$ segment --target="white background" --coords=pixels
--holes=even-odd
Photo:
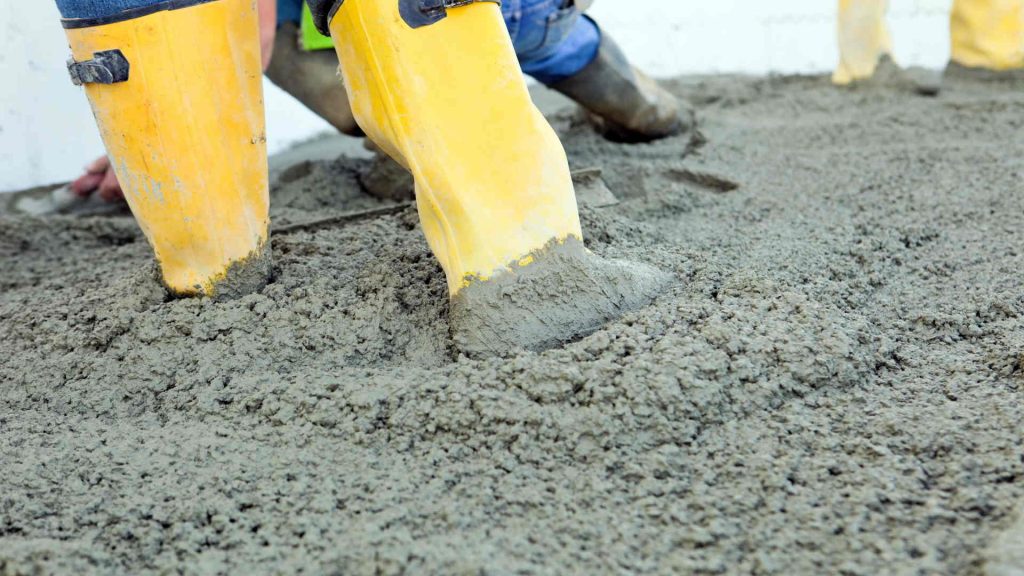
[[[598,0],[590,13],[620,42],[639,66],[658,76],[686,73],[737,72],[760,74],[772,72],[822,72],[830,70],[838,59],[835,44],[835,0]],[[70,84],[64,64],[69,52],[52,0],[1,0],[0,5],[0,167],[0,191],[68,180],[77,175],[85,163],[103,151],[82,90]],[[951,0],[892,0],[889,20],[895,36],[895,56],[900,63],[940,68],[948,59],[948,11]],[[328,129],[327,125],[269,83],[266,92],[269,152],[273,152]]]

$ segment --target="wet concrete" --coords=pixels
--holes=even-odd
[[[595,331],[610,321],[646,306],[671,282],[671,276],[651,266],[628,260],[604,259],[587,250],[579,238],[570,236],[562,240],[554,240],[528,255],[529,264],[523,265],[515,262],[486,280],[472,279],[452,300],[449,317],[453,342],[458,352],[472,357],[509,356],[520,350],[544,351],[572,341]]]
[[[224,277],[215,283],[213,293],[209,296],[215,300],[224,301],[240,298],[262,290],[271,280],[273,272],[273,256],[265,244],[261,243],[259,247],[242,260],[232,262],[228,268]]]
[[[595,136],[572,110],[553,116],[574,168],[599,166],[619,204],[581,209],[587,246],[600,256],[646,262],[676,279],[649,305],[557,350],[479,361],[453,354],[444,276],[428,252],[413,209],[398,209],[325,227],[297,227],[273,237],[274,281],[258,294],[227,302],[168,299],[154,277],[148,247],[128,218],[0,218],[0,572],[7,573],[563,573],[830,573],[984,573],[992,547],[1011,531],[1024,489],[1024,242],[1024,84],[953,79],[936,99],[885,86],[836,91],[824,77],[759,79],[685,78],[672,86],[697,104],[705,144],[679,138],[639,147],[615,144]],[[274,227],[386,206],[358,189],[366,159],[344,159],[287,170],[274,189]]]
[[[986,576],[1019,576],[1024,574],[1024,509],[1018,519],[996,539],[986,552],[986,559],[985,572]]]

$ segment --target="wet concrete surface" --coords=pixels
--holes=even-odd
[[[715,76],[678,79],[671,87],[697,104],[703,143],[682,137],[636,147],[603,141],[569,108],[552,113],[574,168],[600,167],[618,205],[582,208],[586,246],[601,256],[645,262],[675,278],[651,304],[557,350],[482,361],[459,356],[453,349],[444,276],[427,249],[412,208],[377,211],[328,226],[302,227],[303,222],[389,206],[362,193],[359,176],[368,158],[319,160],[280,172],[273,191],[274,281],[259,293],[229,302],[167,299],[156,279],[147,244],[130,218],[0,217],[0,569],[1,573],[316,573],[377,574],[745,573],[778,574],[986,573],[986,563],[1005,556],[1024,485],[1024,83],[954,79],[933,99],[885,85],[838,91],[824,77],[748,78]]]

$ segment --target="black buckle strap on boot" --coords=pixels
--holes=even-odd
[[[307,4],[310,10],[314,24],[320,33],[327,37],[331,37],[329,25],[335,14],[344,2],[344,0],[307,0]]]
[[[70,59],[67,64],[68,69],[72,82],[78,86],[91,83],[96,84],[112,84],[125,82],[129,79],[130,65],[127,59],[120,50],[111,50],[93,53],[93,59],[80,62]]]
[[[399,8],[400,14],[407,25],[414,29],[431,25],[445,18],[449,9],[463,6],[478,2],[493,2],[500,5],[502,0],[399,0]]]
[[[446,10],[478,2],[492,2],[500,5],[502,0],[398,0],[400,16],[413,29],[431,25],[444,19],[448,15]],[[314,23],[319,31],[326,36],[330,36],[329,24],[332,19],[345,0],[307,0],[313,19]]]

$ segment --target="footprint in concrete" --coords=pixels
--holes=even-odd
[[[671,168],[665,174],[671,181],[692,186],[713,192],[720,193],[726,193],[736,191],[740,186],[740,184],[728,178],[697,168]]]

